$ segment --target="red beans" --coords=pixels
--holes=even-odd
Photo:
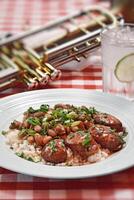
[[[36,117],[40,117],[44,116],[44,112],[39,111],[39,112],[34,113],[33,116]]]
[[[26,121],[24,121],[22,125],[24,128],[29,128],[30,124]]]
[[[79,129],[81,130],[85,130],[84,122],[80,121],[79,125],[78,126]]]
[[[36,133],[34,137],[35,141],[38,146],[40,146],[44,145],[43,138],[45,138],[41,135],[37,133]]]
[[[35,141],[33,136],[29,136],[27,139],[27,141],[31,144],[33,144]]]
[[[10,125],[10,127],[8,128],[13,129],[20,129],[22,125],[22,123],[16,120],[14,120]]]
[[[43,139],[43,145],[46,145],[51,139],[52,141],[52,137],[50,136],[44,136]]]
[[[35,141],[38,146],[43,146],[49,142],[52,138],[51,136],[43,136],[37,133],[36,133],[34,137]]]
[[[48,135],[53,137],[57,136],[57,133],[52,129],[48,129]]]
[[[34,129],[36,132],[40,132],[42,129],[40,125],[36,125],[35,127],[34,125]]]
[[[71,129],[68,125],[66,128],[66,132],[68,135],[71,131]]]
[[[56,108],[68,109],[72,107],[70,104],[56,104],[55,107]]]
[[[63,135],[61,135],[60,138],[64,140],[66,139],[67,135],[65,134]]]
[[[85,119],[84,124],[85,128],[88,129],[94,125],[93,122],[86,120]]]
[[[54,129],[58,136],[59,135],[64,135],[66,132],[65,128],[62,124],[58,124]]]
[[[86,120],[87,115],[86,114],[82,114],[79,116],[79,120],[84,121]]]
[[[75,126],[71,127],[71,129],[72,132],[76,132],[80,129],[79,128],[78,126]]]

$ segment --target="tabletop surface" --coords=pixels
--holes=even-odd
[[[134,168],[129,169],[115,174],[94,178],[81,179],[73,180],[58,180],[45,178],[41,178],[20,174],[1,168],[0,169],[0,200],[10,199],[23,200],[34,200],[49,199],[58,200],[62,199],[69,200],[67,199],[78,200],[76,199],[85,200],[134,200]],[[25,29],[26,23],[30,27],[34,27],[39,25],[43,25],[59,17],[71,13],[76,10],[99,1],[95,0],[50,0],[0,0],[0,32],[10,32],[14,33],[19,32]],[[60,80],[54,81],[48,84],[46,88],[76,88],[94,90],[102,91],[102,67],[89,65],[87,68],[81,71],[62,71],[62,75]],[[2,98],[9,95],[25,91],[25,89],[20,87],[16,87],[9,90],[0,93],[0,97]]]

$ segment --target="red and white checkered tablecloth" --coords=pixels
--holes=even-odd
[[[101,177],[87,179],[67,180],[58,180],[43,178],[39,178],[26,175],[20,174],[0,168],[0,200],[44,200],[61,200],[59,199],[66,200],[124,200],[134,200],[134,168],[131,168],[122,172],[114,174]],[[33,27],[44,24],[51,20],[55,19],[60,16],[63,16],[77,10],[81,8],[97,2],[97,0],[30,0],[0,0],[0,32],[6,31],[15,33],[21,31],[24,27],[28,21],[29,26]],[[80,88],[87,89],[102,90],[102,80],[101,67],[89,66],[89,67],[80,72],[72,71],[74,72],[64,71],[62,72],[62,76],[60,80],[52,82],[46,88]],[[16,88],[7,91],[0,94],[1,98],[5,96],[24,91],[23,88],[16,87]]]

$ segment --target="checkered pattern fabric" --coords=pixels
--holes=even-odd
[[[44,200],[48,199],[53,200],[58,200],[62,199],[66,200],[70,199],[75,200],[134,200],[134,169],[132,168],[119,173],[114,174],[101,177],[87,179],[69,180],[56,180],[44,178],[39,178],[20,174],[0,168],[0,200]],[[27,28],[26,24],[31,27],[42,25],[61,16],[71,13],[83,7],[96,3],[98,1],[92,0],[0,0],[0,32],[9,32],[16,33],[21,31]],[[46,88],[81,88],[98,90],[102,90],[102,80],[101,67],[90,66],[83,70],[79,72],[73,71],[62,71],[61,79],[50,83]],[[18,87],[0,93],[0,97],[2,97],[24,91],[24,88]]]

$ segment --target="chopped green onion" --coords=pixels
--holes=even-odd
[[[69,120],[65,120],[64,123],[66,125],[70,126],[72,122],[73,124],[74,120],[72,119],[67,119]]]
[[[70,111],[67,115],[67,118],[70,119],[75,119],[79,116],[73,111],[71,113]]]
[[[32,129],[28,129],[25,131],[29,134],[27,135],[34,136],[35,134],[37,132]]]
[[[71,125],[71,127],[73,127],[77,126],[82,122],[80,121],[74,121]]]
[[[74,133],[72,133],[68,135],[69,139],[72,139],[74,137]]]
[[[47,130],[50,126],[48,122],[43,122],[42,125],[45,130]]]
[[[31,136],[34,136],[36,132],[37,131],[32,130],[34,129],[29,129],[23,128],[19,133],[19,135],[27,134]]]
[[[82,131],[78,131],[76,132],[82,136],[83,136],[88,133],[83,131]]]

